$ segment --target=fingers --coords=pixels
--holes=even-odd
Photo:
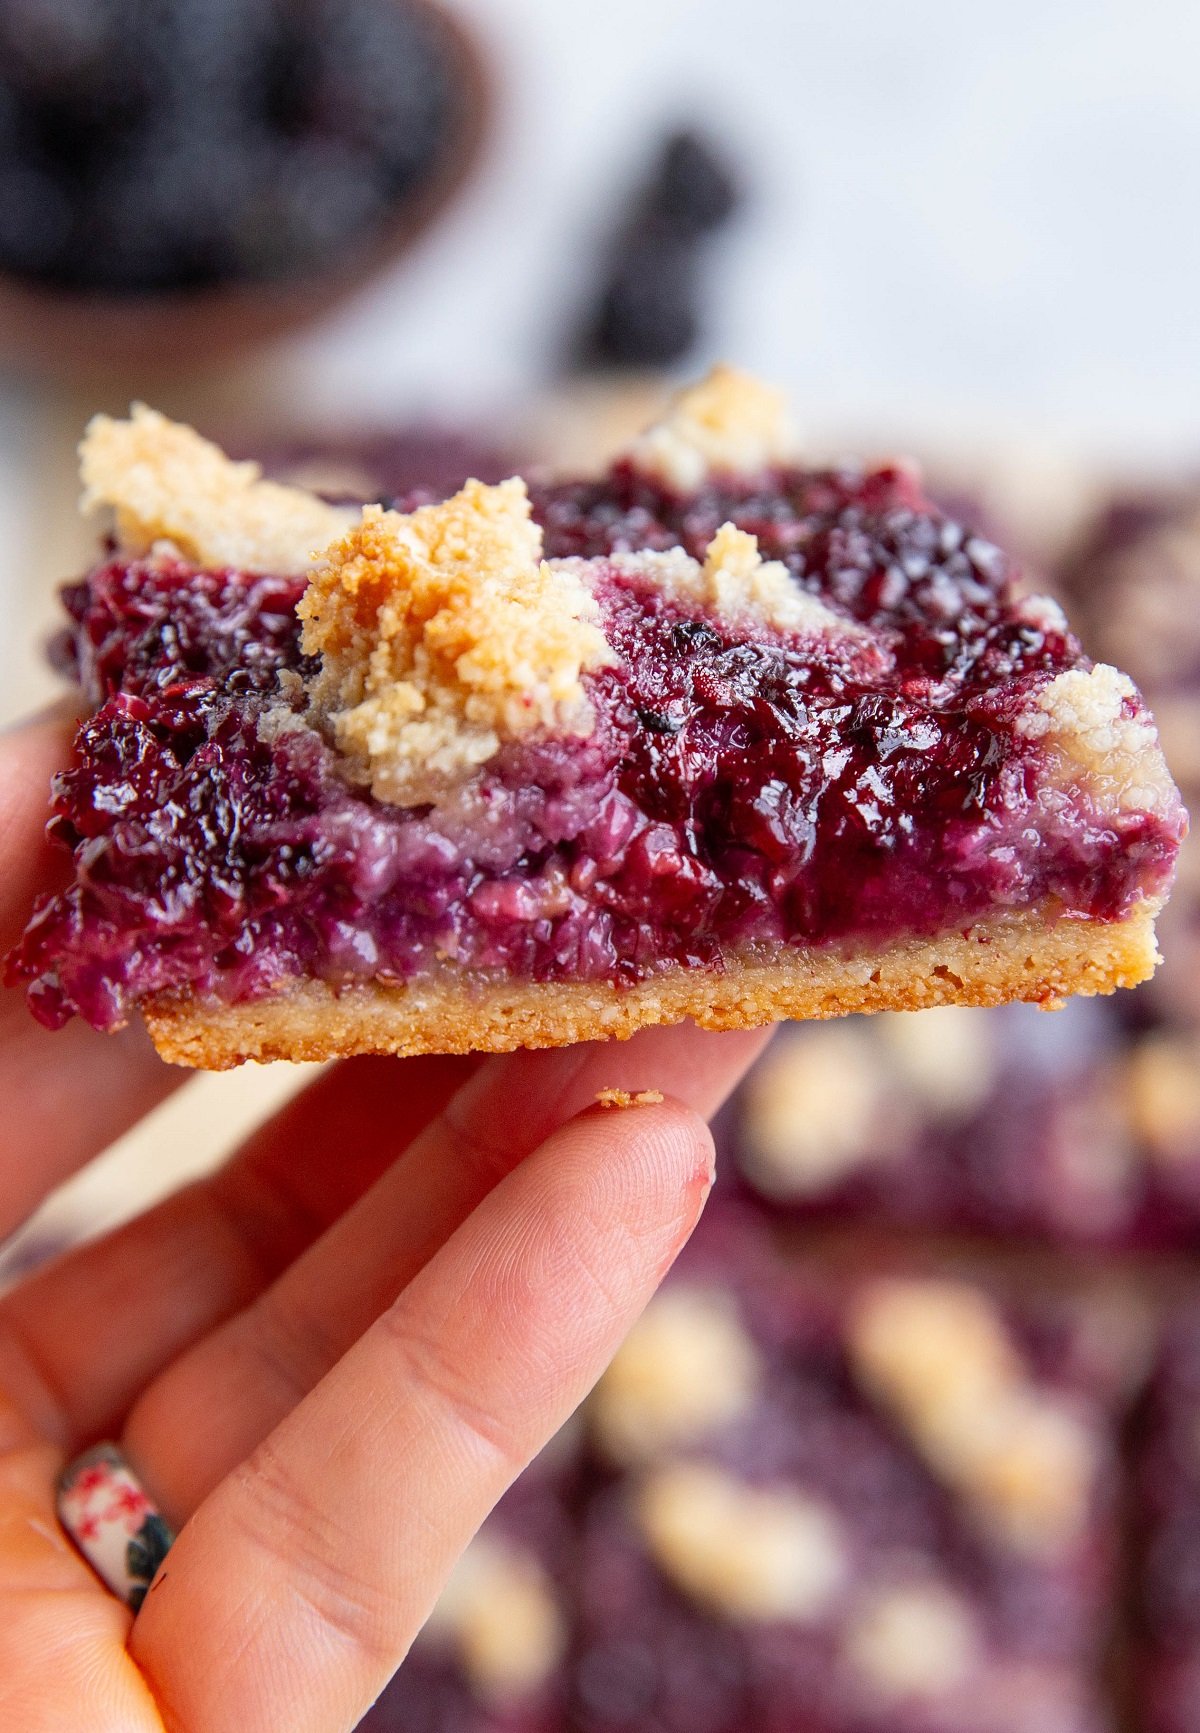
[[[181,1358],[151,1385],[129,1414],[124,1445],[146,1475],[161,1506],[178,1522],[257,1445],[376,1319],[495,1185],[561,1124],[591,1104],[601,1087],[658,1088],[707,1116],[715,1110],[767,1038],[763,1031],[715,1035],[684,1026],[650,1030],[619,1046],[599,1043],[541,1053],[520,1053],[484,1063],[400,1160],[260,1297]]]
[[[22,991],[0,991],[0,1099],[5,1103],[4,1160],[0,1167],[0,1239],[13,1230],[44,1196],[178,1086],[186,1074],[162,1064],[141,1028],[104,1038],[78,1021],[54,1035],[38,1025],[27,1011]],[[44,836],[51,776],[67,762],[71,733],[70,717],[57,711],[0,736],[0,960],[17,940],[38,895],[66,879],[69,864],[62,851],[49,849]]]
[[[257,1131],[221,1171],[186,1188],[118,1231],[69,1254],[0,1300],[0,1384],[14,1393],[42,1433],[70,1450],[120,1429],[133,1398],[158,1371],[195,1339],[248,1302],[380,1176],[472,1071],[474,1061],[434,1058],[404,1062],[389,1059],[349,1061],[324,1075]]]
[[[0,1164],[0,1240],[9,1233],[54,1189],[186,1081],[187,1073],[161,1062],[141,1025],[103,1036],[78,1020],[54,1033],[34,1022],[19,992],[0,990],[0,1101],[4,1102],[3,1160]]]
[[[74,724],[65,705],[0,735],[0,953],[6,953],[22,932],[35,896],[65,878],[66,855],[49,847],[43,832],[49,815],[51,777],[68,762]]]
[[[353,1726],[398,1664],[461,1550],[497,1498],[589,1390],[695,1224],[710,1182],[711,1141],[699,1118],[675,1105],[612,1113],[590,1112],[555,1133],[536,1154],[502,1181],[340,1363],[249,1459],[224,1481],[183,1532],[131,1633],[131,1651],[159,1700],[168,1726],[234,1733],[323,1733]]]

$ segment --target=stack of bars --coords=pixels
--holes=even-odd
[[[1198,1733],[1200,1709],[1200,984],[1200,850],[1184,850],[1179,883],[1160,935],[1167,963],[1138,994],[1076,1002],[1051,1017],[1029,1006],[894,1014],[784,1029],[717,1127],[722,1174],[701,1230],[587,1406],[505,1499],[464,1558],[428,1627],[366,1725],[370,1733],[1131,1733]],[[1058,577],[1090,654],[1129,669],[1160,719],[1170,765],[1195,810],[1200,782],[1200,493],[1110,505],[1066,557]]]

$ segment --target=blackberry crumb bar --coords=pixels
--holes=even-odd
[[[38,907],[7,968],[51,1027],[78,1013],[102,1029],[142,1013],[164,1058],[214,1069],[256,1059],[548,1046],[687,1018],[714,1028],[946,1003],[1056,1002],[1141,982],[1156,964],[1154,931],[1186,820],[1142,699],[1116,668],[1088,663],[1055,603],[1021,595],[1006,557],[931,506],[908,468],[804,470],[791,459],[781,401],[756,382],[719,368],[592,482],[469,484],[446,502],[420,495],[354,510],[270,481],[149,410],[93,422],[82,448],[85,499],[114,513],[110,553],[68,596],[71,659],[92,710],[55,790],[51,834],[75,855],[75,883]]]
[[[577,1587],[579,1628],[571,1671],[572,1733],[786,1733],[1109,1733],[1102,1674],[1109,1641],[1119,1528],[1115,1473],[1119,1422],[1146,1349],[1138,1331],[1111,1330],[1085,1303],[1046,1294],[1003,1299],[975,1278],[901,1266],[886,1273],[777,1266],[755,1234],[714,1256],[710,1218],[598,1387],[587,1416],[608,1477],[599,1476],[583,1501]]]
[[[1200,1039],[1194,1026],[1156,1023],[1133,1029],[1105,1001],[1074,1000],[1050,1026],[1028,1006],[1001,1007],[983,1016],[952,1007],[787,1029],[757,1064],[719,1124],[727,1179],[734,1177],[756,1206],[782,1221],[900,1229],[908,1234],[967,1233],[993,1242],[1034,1241],[1060,1248],[1091,1246],[1125,1251],[1200,1248]]]

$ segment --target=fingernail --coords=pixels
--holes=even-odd
[[[79,1456],[63,1471],[57,1486],[57,1514],[64,1530],[105,1585],[136,1613],[174,1537],[120,1450],[111,1443],[102,1443]]]

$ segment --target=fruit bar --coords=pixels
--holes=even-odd
[[[82,449],[86,499],[113,512],[115,548],[68,596],[71,657],[92,712],[56,785],[51,835],[75,857],[74,884],[39,907],[8,968],[49,1026],[78,1014],[107,1029],[140,1011],[166,1058],[215,1068],[255,1058],[548,1045],[691,1016],[713,1027],[949,1002],[1055,1001],[1143,980],[1186,818],[1136,688],[1112,667],[1086,661],[1055,603],[1023,595],[1003,554],[932,507],[907,468],[802,470],[789,459],[784,409],[774,392],[720,369],[592,482],[470,484],[447,502],[393,510],[342,507],[273,482],[143,408],[127,422],[95,421]]]

